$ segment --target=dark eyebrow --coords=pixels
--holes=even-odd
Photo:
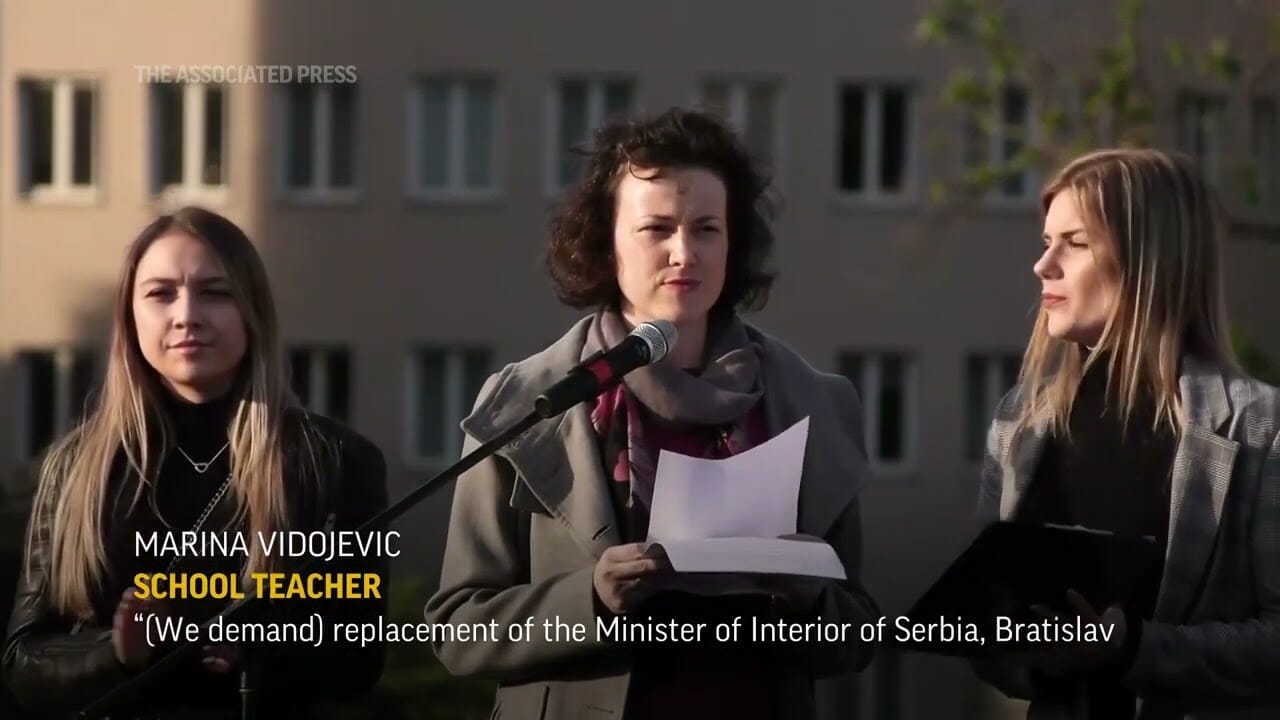
[[[141,286],[158,285],[165,286],[174,286],[180,283],[178,280],[170,277],[154,276],[140,281],[136,285]],[[225,276],[219,275],[194,278],[194,284],[198,286],[206,286],[227,284],[230,280]]]
[[[1059,238],[1068,239],[1076,235],[1085,233],[1085,228],[1077,228],[1060,233],[1059,234]],[[1042,239],[1052,239],[1049,233],[1042,233]]]

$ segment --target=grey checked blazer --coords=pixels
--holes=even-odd
[[[1280,719],[1280,437],[1280,390],[1234,371],[1187,356],[1179,383],[1188,423],[1179,439],[1172,468],[1169,532],[1165,569],[1152,620],[1144,623],[1135,661],[1121,681],[1138,695],[1140,720],[1261,718]],[[1013,447],[1013,432],[1021,407],[1021,393],[1017,387],[1002,400],[990,430],[980,489],[979,516],[984,522],[1011,519],[1041,457],[1047,435],[1044,423],[1037,424]],[[1080,699],[1065,703],[1036,699],[1025,668],[1008,663],[975,664],[978,674],[1008,695],[1032,700],[1028,718],[1086,718]]]

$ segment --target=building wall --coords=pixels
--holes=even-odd
[[[528,355],[558,336],[576,314],[557,305],[541,265],[546,218],[554,203],[545,186],[550,86],[560,76],[634,77],[639,108],[647,113],[691,102],[701,80],[714,74],[772,79],[780,90],[778,185],[786,207],[777,225],[779,281],[768,308],[750,320],[786,340],[818,367],[835,371],[841,351],[904,353],[911,366],[907,412],[915,453],[905,469],[883,469],[864,495],[865,579],[887,613],[902,613],[969,539],[978,468],[964,459],[965,359],[971,352],[1019,353],[1031,323],[1037,285],[1030,269],[1040,247],[1038,214],[1031,200],[940,222],[923,214],[926,184],[954,166],[955,155],[933,149],[939,137],[955,139],[956,126],[935,100],[958,55],[916,45],[912,33],[922,3],[857,3],[811,0],[751,8],[726,0],[690,4],[669,0],[633,7],[565,0],[498,7],[485,3],[222,2],[213,14],[202,3],[140,0],[125,18],[113,5],[54,0],[10,0],[0,10],[0,329],[0,399],[21,396],[14,354],[26,348],[104,341],[116,274],[127,242],[163,207],[150,193],[148,89],[136,66],[353,64],[357,69],[357,192],[342,203],[299,203],[277,193],[275,158],[282,140],[273,119],[274,85],[238,84],[229,89],[229,182],[226,200],[211,206],[246,227],[268,263],[287,343],[338,344],[351,349],[352,424],[385,449],[394,498],[430,476],[405,458],[406,352],[422,343],[489,347],[495,367]],[[497,197],[482,201],[426,202],[406,196],[407,89],[415,77],[438,74],[490,76],[497,87]],[[46,74],[87,76],[98,83],[98,197],[89,203],[35,202],[19,195],[19,79]],[[839,88],[842,82],[903,82],[915,92],[911,169],[918,192],[903,202],[850,201],[835,190]],[[976,716],[985,698],[963,664],[909,655],[898,669],[870,670],[855,698],[847,682],[824,690],[831,711],[879,718],[895,706],[877,678],[901,678],[900,717],[925,718],[960,710]],[[1274,303],[1268,301],[1266,273],[1280,265],[1273,224],[1230,244],[1227,267],[1233,314],[1263,347],[1280,354]],[[397,569],[435,583],[448,515],[447,489],[400,522],[409,550]],[[1056,29],[1033,40],[1068,54],[1088,41],[1088,32],[1060,19],[1110,11],[1100,2],[1048,3],[1024,11],[1023,27]],[[1204,4],[1187,1],[1158,21],[1203,32]],[[17,401],[0,402],[0,438],[15,437],[19,422]],[[15,443],[0,442],[0,478],[20,462]],[[1224,33],[1241,30],[1238,17],[1216,6],[1212,17]]]

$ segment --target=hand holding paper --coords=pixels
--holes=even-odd
[[[832,548],[820,539],[788,539],[783,536],[795,536],[800,484],[809,424],[807,417],[773,439],[737,455],[719,460],[698,459],[662,450],[657,465],[647,545],[651,553],[664,552],[675,570],[680,572],[784,574],[846,579],[845,569]]]

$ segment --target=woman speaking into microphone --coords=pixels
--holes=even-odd
[[[42,465],[22,569],[3,654],[4,680],[21,702],[36,712],[82,708],[143,670],[158,652],[138,616],[181,617],[184,623],[200,623],[222,609],[227,599],[150,597],[158,586],[134,581],[159,574],[187,581],[195,577],[243,578],[252,573],[288,570],[262,539],[288,532],[354,528],[386,505],[385,467],[381,451],[353,431],[302,410],[290,393],[279,346],[276,312],[264,267],[248,237],[229,220],[206,210],[187,208],[149,224],[128,249],[117,287],[104,386],[83,424],[52,447]],[[126,706],[110,708],[110,718],[239,717],[238,671],[243,661],[264,668],[253,687],[261,717],[296,718],[311,702],[354,695],[371,687],[381,673],[382,647],[325,642],[316,648],[304,643],[254,645],[247,658],[236,645],[214,644],[149,687]],[[318,613],[327,619],[374,620],[383,612],[383,599],[280,601],[266,618],[288,619]],[[166,553],[138,548],[153,538],[224,536],[249,537],[237,552]],[[385,575],[385,561],[375,558],[351,562],[344,570]]]
[[[458,479],[439,589],[425,608],[432,622],[463,624],[495,620],[503,627],[534,621],[540,634],[544,621],[587,628],[585,639],[434,643],[438,655],[450,672],[499,680],[496,702],[503,718],[736,718],[808,718],[814,716],[813,678],[869,663],[870,645],[843,643],[728,648],[714,643],[637,645],[598,635],[596,621],[628,614],[659,618],[778,615],[857,624],[876,618],[879,610],[860,584],[861,538],[858,491],[868,475],[857,394],[848,380],[816,371],[786,345],[741,321],[738,310],[763,306],[772,278],[765,270],[772,244],[766,182],[733,132],[711,115],[674,109],[650,121],[610,123],[597,131],[585,174],[552,223],[547,262],[559,296],[570,307],[591,311],[551,346],[489,378],[464,424],[467,451],[518,421],[538,395],[595,352],[615,346],[639,323],[663,319],[675,325],[679,340],[665,360],[633,371],[609,391],[538,427]],[[756,592],[709,598],[681,591],[681,581],[664,563],[643,553],[659,452],[667,450],[701,458],[724,458],[758,445],[807,416],[811,421],[799,499],[798,530],[832,545],[848,573],[846,581],[738,577],[735,582]]]
[[[1042,192],[1043,250],[1033,269],[1042,286],[1042,306],[1029,342],[1019,383],[997,408],[981,484],[980,505],[984,519],[1073,526],[1153,539],[1157,569],[1142,575],[1124,600],[1103,608],[1074,592],[1058,601],[1067,618],[1114,628],[1107,643],[1064,643],[977,664],[980,674],[1009,695],[1030,699],[1032,718],[1270,718],[1280,716],[1280,437],[1280,391],[1244,374],[1235,364],[1229,338],[1221,271],[1221,223],[1211,189],[1188,160],[1152,149],[1103,150],[1080,157],[1061,170]]]

